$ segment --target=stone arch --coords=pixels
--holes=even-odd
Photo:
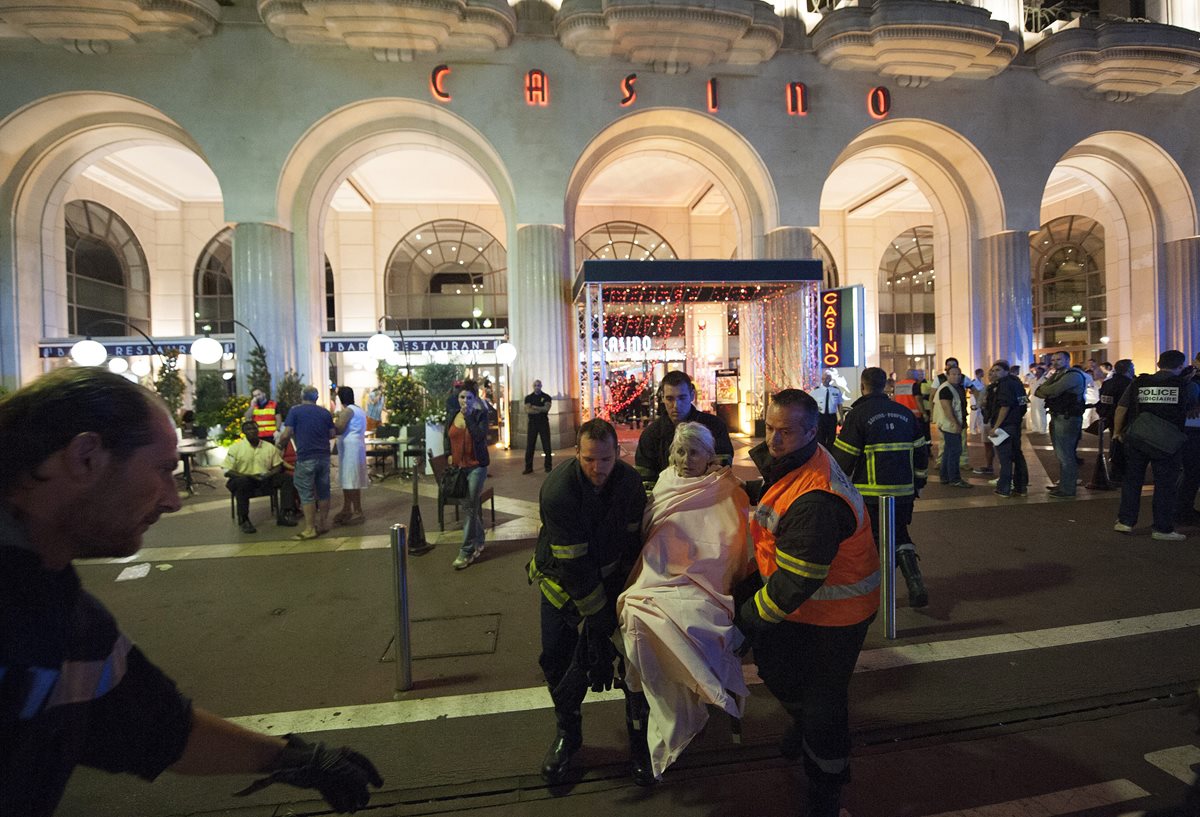
[[[66,335],[65,272],[61,211],[69,186],[83,169],[113,152],[140,145],[169,145],[186,149],[207,160],[198,143],[179,125],[157,109],[135,98],[103,92],[70,92],[42,98],[19,109],[0,122],[0,144],[6,146],[0,160],[0,206],[13,214],[13,231],[9,241],[0,242],[0,378],[10,387],[33,377],[39,372],[37,342],[44,333]]]
[[[595,136],[584,149],[572,170],[566,193],[564,218],[568,238],[573,247],[575,236],[575,212],[581,196],[591,179],[604,168],[628,156],[661,153],[701,167],[713,176],[737,215],[739,258],[762,258],[765,234],[778,226],[779,205],[772,179],[763,159],[740,133],[711,116],[680,108],[657,108],[627,115],[612,123]]]
[[[276,196],[279,225],[293,232],[293,258],[296,288],[297,337],[301,340],[298,361],[299,371],[315,371],[312,363],[319,332],[307,332],[304,328],[323,326],[323,307],[320,296],[323,271],[322,241],[325,215],[337,187],[355,167],[373,157],[407,147],[439,151],[456,158],[473,168],[491,187],[504,214],[510,270],[516,241],[516,197],[512,180],[498,152],[478,129],[446,109],[429,102],[396,98],[378,98],[355,102],[337,109],[313,125],[295,145],[283,165]]]
[[[1167,279],[1172,275],[1165,246],[1193,238],[1198,234],[1197,209],[1193,193],[1176,161],[1160,146],[1144,136],[1128,132],[1110,131],[1091,134],[1068,150],[1055,165],[1087,185],[1100,203],[1095,217],[1106,228],[1106,284],[1109,297],[1109,332],[1114,338],[1113,355],[1137,359],[1143,366],[1156,359],[1160,346],[1172,345],[1188,335],[1185,324],[1196,319],[1174,308],[1180,299]]]
[[[882,122],[865,129],[847,145],[830,168],[830,172],[854,160],[867,159],[891,164],[904,172],[932,205],[937,268],[950,274],[940,277],[935,291],[939,358],[953,353],[975,361],[998,351],[985,347],[985,323],[981,318],[990,306],[982,302],[979,239],[1006,231],[1005,202],[993,169],[978,148],[961,134],[939,123],[917,119],[898,119]],[[867,315],[877,312],[874,263],[865,281]],[[874,323],[868,318],[868,348],[874,348]]]

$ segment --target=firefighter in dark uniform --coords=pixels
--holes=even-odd
[[[1100,420],[1099,436],[1103,436],[1105,430],[1112,432],[1117,404],[1135,376],[1134,365],[1131,359],[1121,359],[1114,364],[1113,373],[1101,385],[1095,410]],[[1102,468],[1097,468],[1092,487],[1098,487],[1102,489],[1113,487],[1106,482],[1109,475],[1116,483],[1122,480],[1124,460],[1125,456],[1122,444],[1112,440],[1109,450],[1109,458],[1112,465],[1107,474]],[[1104,483],[1099,482],[1101,478],[1105,479]]]
[[[1179,429],[1181,437],[1189,413],[1193,413],[1200,401],[1200,389],[1194,381],[1193,373],[1183,376],[1187,357],[1178,350],[1168,350],[1159,355],[1157,373],[1136,377],[1117,403],[1114,425],[1114,438],[1122,441],[1141,413],[1155,415]],[[1137,521],[1147,463],[1152,467],[1154,481],[1152,538],[1164,541],[1183,541],[1186,537],[1174,530],[1179,477],[1182,469],[1182,446],[1177,446],[1174,451],[1150,450],[1130,439],[1126,445],[1126,467],[1117,522],[1113,529],[1130,534]]]
[[[790,758],[802,757],[808,780],[808,817],[838,817],[841,790],[849,778],[850,750],[848,688],[865,636],[879,604],[879,560],[864,501],[828,451],[817,443],[818,407],[814,399],[803,391],[789,388],[773,396],[766,412],[766,441],[749,452],[764,478],[765,489],[751,523],[758,573],[735,589],[736,622],[752,645],[760,677],[794,720],[781,742],[780,752]]]
[[[614,663],[618,657],[612,637],[617,628],[615,604],[641,549],[641,523],[647,497],[636,469],[620,461],[616,429],[600,418],[583,423],[577,434],[577,456],[557,466],[543,482],[539,498],[541,523],[534,559],[528,565],[530,581],[538,584],[542,594],[540,611],[542,650],[539,661],[552,696],[558,732],[543,759],[542,776],[553,785],[565,781],[572,755],[582,746],[581,705],[588,688],[598,692],[614,686]],[[627,721],[630,733],[634,780],[647,785],[654,781],[645,734],[647,706],[644,696],[627,694]]]
[[[861,380],[862,396],[851,405],[832,453],[844,472],[849,475],[866,502],[876,543],[880,541],[879,520],[879,498],[885,496],[895,496],[895,528],[897,561],[906,580],[910,607],[925,607],[928,603],[928,596],[918,562],[918,556],[908,531],[917,491],[926,485],[929,445],[920,421],[909,409],[888,398],[885,392],[886,374],[881,368],[871,367],[864,370]]]
[[[713,435],[718,465],[731,465],[733,456],[732,442],[725,423],[714,415],[699,411],[694,405],[696,392],[690,377],[684,372],[676,370],[666,373],[660,385],[660,415],[641,432],[635,455],[635,465],[648,489],[656,482],[660,473],[668,467],[670,448],[677,425],[681,422],[697,422],[706,427]]]

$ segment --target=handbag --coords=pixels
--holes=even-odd
[[[439,486],[444,499],[462,499],[468,495],[468,478],[467,469],[457,466],[449,465],[443,472],[439,481]]]
[[[1170,421],[1146,411],[1141,411],[1123,435],[1125,443],[1132,446],[1151,459],[1160,459],[1173,456],[1181,450],[1186,440],[1186,433]]]

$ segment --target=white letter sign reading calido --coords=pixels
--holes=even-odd
[[[640,337],[607,337],[606,342],[606,349],[609,355],[626,354],[641,354],[648,353],[652,347],[652,339],[648,336]]]

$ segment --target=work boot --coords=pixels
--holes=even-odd
[[[649,709],[645,694],[630,692],[626,698],[626,720],[630,744],[630,770],[633,781],[640,786],[651,786],[657,782],[653,770],[647,737]]]
[[[910,607],[921,608],[928,605],[928,595],[923,582],[923,578],[918,563],[918,557],[915,550],[897,551],[896,557],[907,584]]]
[[[240,523],[240,530],[245,533],[252,534],[257,532],[256,527],[250,522],[248,518],[243,518]]]
[[[580,714],[566,715],[555,713],[558,724],[556,734],[543,759],[541,770],[542,777],[551,785],[561,784],[566,779],[572,757],[582,745],[581,718]]]

